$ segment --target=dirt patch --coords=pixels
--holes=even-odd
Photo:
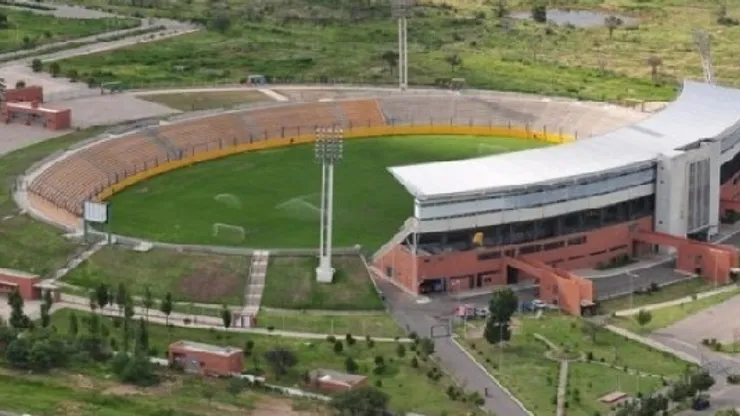
[[[254,410],[249,414],[252,416],[272,416],[276,415],[287,416],[317,416],[319,413],[304,411],[298,411],[293,409],[292,402],[288,400],[283,400],[275,398],[267,398],[258,402],[257,402]]]
[[[95,388],[95,384],[90,378],[80,374],[73,374],[69,376],[71,384],[77,388],[82,389],[89,390]]]
[[[229,270],[218,261],[212,260],[200,265],[191,273],[181,279],[178,284],[179,291],[185,296],[195,302],[206,303],[213,303],[231,295],[235,292],[240,290],[241,286],[240,279],[245,279],[247,278],[232,270]]]
[[[136,395],[141,395],[146,393],[134,386],[121,384],[119,385],[111,386],[103,391],[103,395],[127,396]]]
[[[64,415],[75,416],[79,415],[83,413],[83,407],[80,403],[69,401],[65,401],[58,404],[58,415]]]

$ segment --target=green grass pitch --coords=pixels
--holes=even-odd
[[[111,198],[111,224],[113,232],[161,241],[194,244],[235,245],[259,248],[308,248],[318,245],[320,200],[320,167],[316,164],[311,144],[245,153],[215,161],[203,163],[162,175],[136,185]],[[346,140],[343,159],[335,169],[335,208],[334,247],[345,247],[360,244],[373,250],[389,239],[412,213],[413,199],[385,168],[391,166],[434,161],[455,160],[547,145],[542,142],[510,138],[467,136],[405,136]]]

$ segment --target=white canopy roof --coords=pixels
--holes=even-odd
[[[660,154],[669,154],[701,139],[714,138],[735,125],[740,119],[740,90],[721,87],[715,85],[686,81],[680,96],[663,110],[635,124],[593,138],[555,146],[528,150],[457,161],[436,162],[394,167],[388,169],[417,199],[424,199],[462,194],[488,192],[538,184],[543,185],[571,180],[606,171],[619,170],[654,160]]]

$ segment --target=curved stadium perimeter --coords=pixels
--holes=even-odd
[[[372,258],[374,271],[413,292],[459,291],[536,279],[543,300],[556,302],[571,313],[577,314],[596,297],[591,281],[568,271],[608,264],[618,258],[654,250],[656,246],[672,246],[678,253],[677,267],[723,281],[738,260],[734,250],[705,242],[718,232],[720,216],[737,209],[735,199],[740,195],[737,174],[740,169],[740,91],[687,81],[679,98],[660,112],[645,119],[643,114],[615,107],[481,92],[460,94],[427,91],[397,92],[375,90],[335,93],[330,100],[273,104],[255,109],[218,113],[145,128],[114,137],[106,137],[69,151],[28,174],[17,197],[36,217],[71,230],[80,230],[83,204],[86,200],[104,200],[135,183],[178,168],[242,152],[313,142],[315,126],[343,126],[346,138],[394,135],[447,135],[504,136],[561,143],[553,146],[463,160],[427,163],[387,168],[414,199],[408,218]]]

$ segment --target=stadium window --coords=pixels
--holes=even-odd
[[[585,244],[587,239],[586,238],[585,236],[580,236],[568,240],[568,244],[569,246],[576,245],[580,245]]]
[[[592,256],[596,256],[599,255],[604,254],[608,251],[604,250],[600,250],[602,251],[593,252],[588,255]]]
[[[533,244],[535,245],[524,246],[519,248],[519,254],[521,255],[534,253],[542,251],[541,250],[541,245],[537,244]]]
[[[564,241],[558,241],[556,242],[548,243],[543,245],[543,250],[546,251],[552,250],[564,247],[565,243]]]
[[[616,246],[609,249],[610,252],[616,251],[628,248],[628,246],[626,245],[619,245],[621,246]]]
[[[516,255],[516,249],[509,249],[504,252],[504,254],[505,256],[510,257],[515,257]]]
[[[502,256],[500,251],[494,251],[496,252],[492,252],[482,253],[477,256],[478,260],[481,261],[494,259],[498,259]]]
[[[571,261],[581,259],[585,256],[572,256],[574,257],[569,257],[568,260]]]

